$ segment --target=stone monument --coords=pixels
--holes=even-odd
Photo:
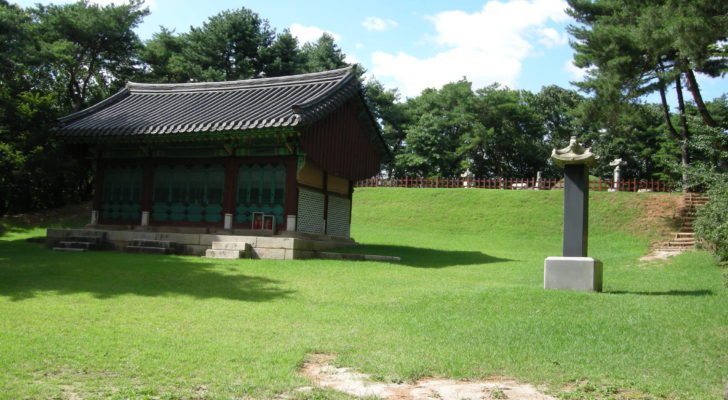
[[[621,166],[628,164],[620,158],[618,158],[609,163],[609,167],[610,166],[614,167],[613,182],[613,188],[609,189],[609,192],[614,192],[619,191],[619,184],[621,177]]]
[[[474,177],[474,174],[468,169],[460,175],[463,180],[463,187],[468,188],[472,187],[473,186],[473,182],[472,181]]]
[[[562,257],[547,257],[544,263],[544,288],[551,289],[565,289],[585,291],[602,291],[602,262],[587,256],[588,238],[588,197],[589,186],[588,169],[596,163],[596,157],[588,148],[584,148],[576,142],[576,137],[572,136],[569,144],[566,148],[553,150],[551,158],[556,165],[564,169],[565,173],[564,182],[564,208],[563,253]]]

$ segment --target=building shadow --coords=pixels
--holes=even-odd
[[[133,254],[113,252],[92,252],[76,253],[54,252],[41,245],[20,240],[0,242],[0,295],[16,301],[32,298],[47,292],[62,294],[90,293],[97,298],[102,299],[130,294],[142,296],[157,296],[184,295],[199,298],[218,298],[250,302],[265,302],[289,296],[294,292],[283,287],[284,281],[243,274],[236,268],[221,269],[219,265],[181,256]]]
[[[703,290],[679,290],[657,291],[618,291],[620,290],[612,291],[605,291],[604,294],[627,294],[649,296],[707,296],[714,295],[715,291],[702,289]]]
[[[396,263],[419,268],[441,268],[462,265],[471,265],[484,264],[513,261],[513,260],[493,256],[477,251],[448,250],[414,247],[408,246],[372,244],[364,244],[336,251],[338,252],[392,256],[400,257],[401,261]]]

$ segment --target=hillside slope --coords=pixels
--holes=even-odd
[[[468,189],[386,189],[358,188],[355,193],[352,235],[361,243],[370,245],[395,243],[417,247],[431,247],[455,249],[481,249],[486,252],[517,254],[560,255],[563,217],[563,191],[511,191]],[[651,243],[664,238],[667,232],[674,230],[677,222],[674,218],[681,196],[673,194],[659,194],[590,192],[589,255],[609,262],[617,254],[620,262],[646,254]]]

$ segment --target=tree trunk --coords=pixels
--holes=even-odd
[[[706,107],[700,92],[698,84],[693,71],[691,68],[686,68],[685,72],[687,80],[688,85],[687,86],[692,95],[697,107],[700,114],[704,122],[707,126],[714,127],[718,127],[718,125],[709,113]]]
[[[687,187],[688,173],[687,168],[689,165],[689,159],[688,146],[689,132],[685,112],[685,107],[682,89],[681,74],[678,74],[675,80],[679,114],[679,124],[681,128],[681,133],[682,139],[680,144],[683,187],[685,190]]]
[[[661,100],[663,115],[668,132],[677,140],[681,140],[680,136],[674,127],[671,119],[669,107],[667,103],[666,96],[666,90],[664,81],[661,79],[659,79],[659,92]]]

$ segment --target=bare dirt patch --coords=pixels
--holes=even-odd
[[[456,380],[436,378],[430,378],[422,379],[412,383],[386,383],[373,381],[369,376],[347,367],[336,367],[331,364],[336,356],[329,354],[311,354],[301,369],[301,374],[312,379],[316,386],[335,390],[359,397],[375,397],[392,400],[483,400],[498,399],[521,400],[556,400],[556,398],[544,394],[538,391],[533,385],[521,383],[511,379],[493,378],[477,381]],[[304,390],[311,388],[300,388]]]
[[[678,229],[681,222],[678,216],[679,211],[683,206],[683,197],[678,195],[654,194],[645,193],[641,195],[641,204],[639,204],[641,211],[640,217],[634,220],[631,228],[637,231],[644,230],[645,226],[654,227],[658,235],[662,237]]]
[[[634,220],[630,228],[637,231],[642,230],[646,227],[650,227],[654,229],[654,233],[659,239],[652,241],[648,254],[640,258],[640,261],[654,261],[665,260],[668,258],[681,253],[681,251],[669,251],[659,250],[664,246],[664,242],[673,236],[673,232],[679,231],[681,221],[679,213],[684,204],[683,196],[658,194],[644,194],[641,200],[640,209],[640,217]]]

